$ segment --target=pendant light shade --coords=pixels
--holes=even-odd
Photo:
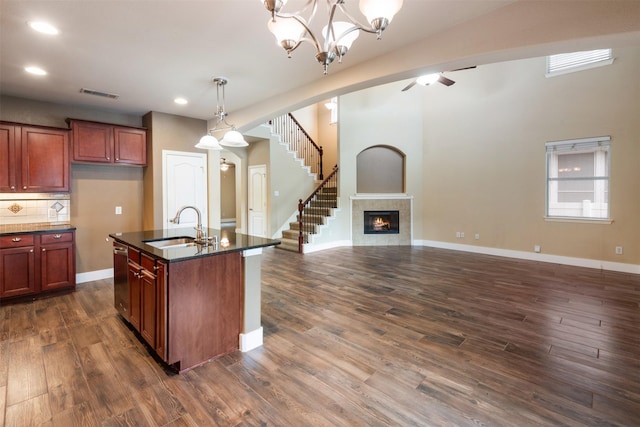
[[[222,150],[223,148],[224,147],[220,146],[219,142],[216,138],[211,135],[205,135],[199,140],[198,144],[195,145],[195,147],[200,149],[215,150]]]
[[[232,147],[243,147],[248,146],[248,142],[246,141],[241,133],[235,130],[232,130],[227,132],[224,136],[224,138],[220,141],[220,145]]]

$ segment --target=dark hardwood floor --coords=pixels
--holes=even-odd
[[[79,285],[76,293],[30,303],[0,306],[0,425],[13,426],[249,426],[260,425],[283,426],[640,426],[640,276],[417,247],[356,247],[302,255],[270,248],[263,255],[263,305],[264,347],[245,353],[236,352],[181,375],[166,373],[113,310],[113,288],[110,279]]]

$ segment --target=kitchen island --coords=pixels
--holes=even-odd
[[[260,318],[261,266],[260,258],[262,248],[277,245],[280,241],[238,233],[228,230],[204,229],[210,245],[197,244],[195,230],[190,228],[169,229],[109,234],[114,240],[114,302],[123,319],[131,325],[160,358],[178,372],[183,372],[235,350],[248,351],[262,345],[262,330]]]

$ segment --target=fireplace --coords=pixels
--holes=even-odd
[[[389,210],[387,211],[364,211],[364,234],[399,234],[399,210]]]

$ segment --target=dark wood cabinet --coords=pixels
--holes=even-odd
[[[0,237],[0,298],[6,298],[34,294],[37,292],[36,286],[35,241],[34,236],[30,235],[17,235],[15,236],[4,236]]]
[[[17,179],[16,165],[17,161],[16,152],[17,147],[16,138],[19,142],[20,134],[16,135],[16,127],[12,125],[0,124],[0,192],[12,192],[17,191],[18,186]]]
[[[4,123],[0,123],[0,192],[68,192],[70,188],[70,173],[69,134],[68,130]]]
[[[0,299],[5,299],[21,297],[30,297],[34,298],[55,291],[66,291],[75,289],[75,231],[65,231],[63,232],[20,234],[0,236]]]
[[[163,335],[160,344],[162,348],[159,352],[164,352],[164,329],[158,326],[159,319],[158,314],[161,310],[158,297],[158,286],[164,286],[166,267],[154,258],[133,248],[129,248],[128,275],[129,297],[129,321],[142,337],[152,348],[157,349],[158,341],[158,334]],[[160,272],[158,277],[157,272]]]
[[[64,232],[62,233],[41,234],[40,239],[40,255],[41,291],[55,290],[63,288],[69,288],[75,286],[75,265],[74,232]]]
[[[73,162],[146,166],[146,130],[142,129],[73,119],[68,119],[72,132]]]

